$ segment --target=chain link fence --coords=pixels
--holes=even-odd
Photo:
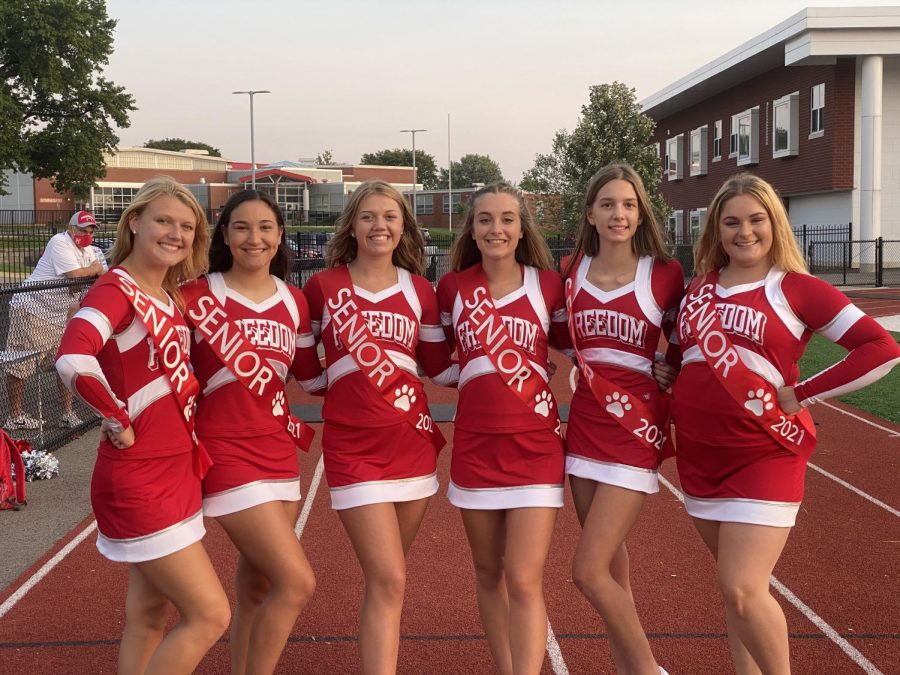
[[[64,327],[53,320],[52,316],[61,309],[64,314],[74,311],[93,279],[87,281],[73,280],[50,281],[24,285],[20,282],[0,284],[0,372],[3,378],[0,417],[4,427],[14,438],[28,440],[36,449],[55,450],[98,422],[95,414],[77,398],[72,398],[59,381],[54,366],[55,356]]]

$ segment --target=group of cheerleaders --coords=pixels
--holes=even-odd
[[[294,531],[300,496],[297,448],[308,449],[313,431],[291,415],[283,386],[291,374],[307,392],[324,396],[323,459],[332,501],[366,578],[359,627],[360,666],[365,673],[395,673],[408,552],[437,486],[436,459],[445,441],[431,417],[419,373],[458,391],[448,497],[459,508],[474,562],[478,608],[496,669],[505,675],[541,672],[547,635],[542,574],[568,474],[582,533],[573,561],[573,580],[604,622],[619,673],[661,674],[633,603],[625,541],[648,495],[658,491],[658,466],[677,449],[677,466],[688,512],[716,562],[736,672],[789,673],[788,635],[784,615],[769,591],[769,578],[795,521],[816,433],[806,406],[869,384],[900,362],[900,346],[836,289],[808,274],[782,204],[770,184],[748,173],[729,178],[714,198],[695,255],[695,277],[685,290],[682,266],[672,260],[639,176],[626,164],[599,170],[588,186],[574,253],[558,272],[520,193],[503,182],[478,189],[452,251],[452,269],[435,288],[423,277],[424,242],[406,200],[386,182],[368,181],[353,192],[328,249],[327,267],[298,290],[283,281],[290,265],[281,210],[267,194],[248,190],[231,197],[210,234],[203,212],[188,190],[167,177],[147,182],[121,217],[110,271],[93,286],[63,336],[56,365],[64,382],[103,418],[91,492],[103,556],[130,564],[119,673],[190,673],[230,624],[232,673],[272,673],[296,620],[315,589],[315,576]],[[201,541],[204,515],[218,519],[239,553],[234,614]],[[549,346],[566,352],[580,370],[564,440],[551,388]],[[813,332],[823,335],[850,352],[840,363],[798,384],[797,362]],[[166,633],[171,606],[181,614],[178,624]]]

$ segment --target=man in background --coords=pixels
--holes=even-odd
[[[35,358],[15,360],[5,366],[10,409],[4,428],[8,431],[38,429],[43,422],[23,409],[25,382],[39,366],[44,370],[53,370],[55,356],[62,333],[73,305],[77,305],[78,298],[74,288],[60,287],[17,293],[10,302],[10,323],[6,349],[11,353],[34,354]],[[33,271],[22,285],[44,284],[48,282],[94,278],[106,271],[106,262],[101,252],[91,244],[96,225],[95,217],[87,211],[78,211],[71,218],[66,230],[51,237]],[[62,400],[61,427],[76,427],[82,422],[72,409],[72,394],[56,379]]]

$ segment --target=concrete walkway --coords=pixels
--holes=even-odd
[[[0,590],[4,589],[21,574],[39,560],[62,538],[91,513],[89,494],[91,476],[99,440],[99,431],[95,428],[54,452],[60,463],[60,475],[53,479],[26,483],[27,505],[19,511],[0,511]]]

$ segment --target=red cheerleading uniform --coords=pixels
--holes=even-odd
[[[437,292],[443,326],[450,346],[456,348],[460,366],[459,393],[448,499],[459,508],[500,509],[538,506],[559,507],[563,504],[564,456],[562,439],[551,431],[508,387],[499,375],[468,323],[462,320],[463,307],[456,273],[448,273],[440,281]],[[548,346],[563,348],[569,343],[562,280],[556,272],[522,266],[523,286],[504,297],[492,300],[512,341],[527,354],[530,365],[547,381]]]
[[[716,284],[716,311],[742,362],[776,388],[792,384],[801,407],[852,391],[878,380],[900,361],[900,346],[876,321],[859,310],[845,295],[824,281],[805,274],[788,273],[773,267],[763,281],[724,288]],[[685,364],[674,385],[673,415],[676,427],[677,465],[688,512],[696,518],[784,527],[793,526],[803,495],[807,459],[780,446],[724,388],[703,357],[687,324],[684,302],[676,326]],[[814,331],[850,351],[842,361],[798,384],[798,361]]]
[[[614,290],[604,291],[591,284],[586,278],[592,258],[584,257],[572,273],[574,296],[572,308],[576,343],[585,361],[599,375],[611,383],[623,387],[623,395],[639,397],[660,420],[664,400],[651,371],[661,334],[668,336],[672,330],[684,288],[683,269],[677,261],[665,262],[646,256],[639,259],[634,281]],[[647,493],[658,492],[657,470],[662,456],[638,441],[601,407],[585,378],[581,377],[572,399],[566,436],[566,474]]]
[[[161,365],[152,339],[125,294],[111,284],[97,284],[90,289],[63,334],[55,363],[62,381],[100,416],[114,425],[133,426],[135,441],[131,447],[120,450],[104,439],[100,444],[91,482],[91,500],[99,531],[97,545],[102,554],[113,561],[138,562],[164,557],[202,539],[205,532],[202,517],[200,481],[193,472],[192,441],[184,422],[184,417]],[[185,352],[190,347],[189,329],[172,299],[166,304],[153,298],[154,304],[172,320]],[[122,268],[115,268],[106,274],[119,273],[130,279]]]
[[[189,312],[184,316],[192,332],[191,361],[201,388],[195,430],[214,463],[203,480],[203,507],[205,516],[218,517],[270,501],[296,501],[300,500],[299,467],[295,444],[279,420],[263,407],[257,396],[246,388],[222,362],[196,328]],[[268,362],[283,382],[291,373],[306,391],[314,393],[325,388],[325,379],[316,351],[306,300],[299,290],[274,277],[277,292],[259,304],[228,288],[221,273],[212,273],[182,288],[188,308],[203,296],[212,296],[226,313],[229,321],[237,324],[256,352]]]
[[[434,495],[438,488],[435,448],[383,398],[359,369],[353,357],[344,348],[333,326],[319,278],[327,270],[312,277],[302,288],[309,305],[313,332],[324,344],[328,387],[323,408],[323,459],[333,508],[338,510],[375,503],[410,501]],[[453,386],[458,379],[458,367],[451,359],[441,326],[434,290],[425,278],[398,267],[396,284],[374,294],[354,285],[353,291],[359,310],[380,347],[397,367],[416,378],[419,364],[427,375],[438,385]]]

